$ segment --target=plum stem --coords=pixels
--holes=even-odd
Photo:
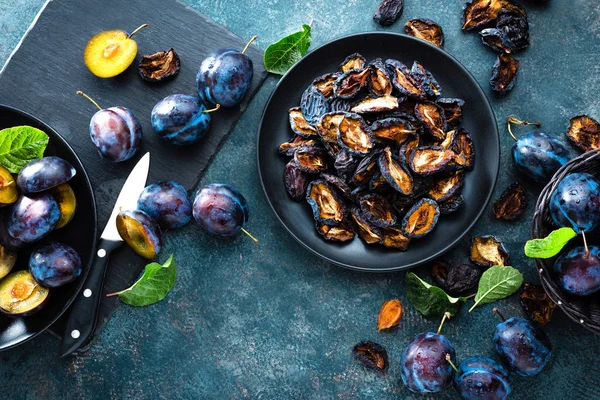
[[[516,141],[518,140],[514,134],[513,133],[511,128],[511,124],[526,125],[533,125],[537,127],[541,127],[541,123],[539,122],[533,122],[522,120],[524,121],[520,120],[513,115],[509,115],[507,119],[507,125],[508,131],[512,138]]]
[[[209,113],[214,112],[219,110],[221,106],[219,105],[221,104],[216,104],[215,108],[201,111],[204,113]]]
[[[506,321],[505,317],[503,316],[499,310],[495,307],[493,309],[494,314],[495,313],[501,318],[503,322]]]
[[[103,109],[98,105],[99,104],[95,101],[90,97],[86,94],[81,91],[78,91],[75,93],[81,96],[82,96],[88,100],[92,103],[101,111]]]
[[[446,353],[445,360],[450,364],[453,369],[457,374],[459,373],[458,369],[453,362],[452,363],[451,357],[449,353]]]
[[[150,26],[147,23],[140,26],[133,31],[128,35],[128,38],[130,38],[134,35],[139,31],[144,28]]]
[[[243,228],[241,228],[242,233],[243,232],[248,236],[256,243],[260,242],[259,241],[258,239],[251,234],[246,230]]]
[[[441,332],[443,326],[446,319],[450,319],[451,316],[449,312],[445,312],[440,324],[437,331],[438,336]]]
[[[241,54],[245,54],[245,53],[251,44],[256,40],[258,36],[256,35],[254,35],[249,41],[244,48],[241,53]]]
[[[583,229],[581,232],[582,234],[584,245],[585,250],[584,259],[588,259],[590,253],[589,250],[586,237],[585,232]]]
[[[116,292],[112,293],[106,294],[106,297],[111,297],[119,295],[122,292]]]

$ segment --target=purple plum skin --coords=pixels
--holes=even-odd
[[[70,163],[59,157],[50,156],[35,160],[26,165],[19,173],[17,179],[17,185],[22,192],[26,194],[41,192],[50,189],[68,181],[76,174],[76,170]]]
[[[138,209],[146,213],[158,223],[163,231],[182,227],[188,223],[192,216],[192,204],[184,187],[176,182],[169,181],[167,182],[160,182],[149,185],[142,192],[138,200]]]
[[[557,186],[551,196],[549,204],[550,214],[556,225],[564,227],[572,227],[579,235],[583,230],[587,233],[596,228],[600,223],[600,181],[593,176],[587,173],[573,173],[563,178]]]
[[[245,226],[248,220],[248,216],[249,208],[246,200],[237,189],[230,185],[224,184],[209,184],[199,189],[195,197],[193,205],[193,215],[196,221],[206,230],[213,235],[229,237],[237,235],[241,229]]]
[[[32,252],[29,261],[29,269],[33,277],[40,285],[50,288],[58,287],[69,283],[79,277],[82,271],[82,263],[79,254],[72,248],[63,244],[54,242],[39,248]]]
[[[201,64],[196,78],[196,82],[199,96],[207,102],[215,105],[218,104],[224,107],[232,107],[238,104],[244,96],[249,88],[253,77],[253,64],[251,59],[246,55],[237,50],[231,49],[217,49],[206,58]]]
[[[200,97],[183,94],[174,94],[164,98],[155,105],[151,113],[151,121],[154,131],[163,139],[177,146],[185,146],[192,145],[205,136],[209,129],[210,125],[210,114],[204,112],[206,108]]]
[[[533,131],[519,137],[517,143],[513,146],[512,151],[513,160],[519,171],[525,175],[539,182],[548,182],[559,168],[571,159],[572,156],[566,146],[560,141],[552,136],[543,132]]]
[[[20,240],[14,238],[9,234],[8,229],[8,224],[11,216],[11,212],[3,212],[0,218],[0,245],[11,251],[18,251],[22,249],[28,244]]]
[[[453,347],[449,340],[442,335],[429,332],[417,335],[413,340],[404,350],[401,356],[401,375],[403,383],[410,391],[418,393],[429,393],[442,391],[452,380],[453,370],[451,366],[446,359],[446,354],[450,354],[451,359],[455,364],[455,352]]]
[[[46,193],[35,197],[21,196],[13,206],[11,216],[8,223],[8,233],[14,238],[27,243],[35,242],[54,230],[58,223],[60,218],[60,210],[57,202],[51,194]]]
[[[121,162],[129,159],[134,156],[139,149],[143,134],[141,124],[134,114],[129,109],[122,107],[112,107],[110,108],[101,110],[95,113],[90,122],[89,131],[91,140],[102,158],[112,162]]]
[[[490,358],[486,357],[471,357],[462,361],[458,367],[458,371],[454,376],[454,383],[457,391],[464,400],[482,400],[486,399],[503,400],[511,393],[510,379],[507,371],[501,364]]]
[[[572,249],[568,252],[562,255],[555,261],[554,268],[558,281],[563,289],[569,293],[579,296],[586,296],[594,293],[600,290],[600,247],[596,246],[588,246],[589,254],[586,254],[585,247],[581,246]]]

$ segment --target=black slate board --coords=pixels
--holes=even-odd
[[[152,130],[149,117],[154,104],[166,96],[175,93],[195,93],[195,75],[200,62],[214,49],[222,47],[242,49],[253,33],[248,33],[248,38],[241,39],[184,4],[171,0],[80,0],[76,1],[54,0],[48,2],[40,16],[0,74],[0,102],[23,110],[36,116],[54,128],[68,141],[82,161],[91,179],[96,196],[98,211],[98,226],[103,230],[124,180],[139,158],[148,151],[152,154],[148,181],[176,180],[188,189],[192,189],[266,77],[262,61],[262,52],[252,46],[247,52],[254,64],[254,76],[251,89],[239,106],[213,113],[210,132],[201,142],[191,147],[179,148],[163,143]],[[89,138],[88,129],[89,120],[96,110],[92,104],[74,93],[80,89],[95,99],[102,107],[123,106],[132,110],[141,121],[145,133],[141,149],[133,159],[117,164],[106,162],[99,157]],[[135,36],[139,50],[138,58],[126,72],[112,79],[101,79],[92,75],[83,64],[83,50],[90,37],[100,31],[108,29],[122,29],[129,32],[143,23],[151,24]],[[181,60],[181,71],[174,80],[157,84],[145,82],[137,74],[137,62],[141,54],[148,54],[172,48],[177,51]],[[105,291],[110,293],[127,287],[136,279],[145,262],[123,247],[113,258],[107,273]],[[102,328],[119,302],[116,298],[107,298],[102,303],[98,329]],[[63,332],[64,318],[51,328],[59,337]]]

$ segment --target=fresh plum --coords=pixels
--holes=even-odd
[[[30,197],[22,195],[13,206],[7,229],[9,234],[14,238],[27,243],[31,243],[40,239],[55,229],[60,219],[60,210],[58,204],[53,196],[49,193],[45,193],[40,195]]]
[[[585,296],[597,292],[600,288],[600,247],[596,246],[589,246],[588,248],[581,246],[572,249],[568,252],[560,256],[554,263],[554,270],[557,275],[558,281],[563,289],[569,293],[580,296]]]
[[[75,280],[82,273],[82,263],[79,254],[72,248],[63,244],[55,242],[43,246],[32,252],[29,261],[29,270],[36,281],[42,286],[51,288],[62,286]]]
[[[160,251],[162,247],[162,233],[157,222],[144,212],[139,210],[121,211],[117,216],[116,223],[118,232],[123,239],[138,255],[147,259],[153,259]]]
[[[553,220],[558,226],[565,227],[571,227],[578,233],[587,233],[593,230],[600,222],[600,181],[593,176],[587,173],[572,173],[563,178],[559,183],[550,198],[549,206],[550,214]]]
[[[158,222],[162,230],[179,228],[188,223],[192,215],[192,204],[184,187],[176,182],[170,181],[166,182],[160,182],[149,185],[142,192],[138,200],[138,209],[146,213],[157,222]]]
[[[19,173],[17,179],[17,185],[22,192],[26,194],[41,192],[52,188],[62,184],[70,180],[77,172],[70,163],[60,157],[50,156],[35,160],[26,165]]]

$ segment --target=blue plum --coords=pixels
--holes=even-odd
[[[40,285],[50,288],[58,287],[74,281],[82,273],[82,262],[78,253],[72,248],[66,245],[55,242],[43,246],[32,252],[29,261],[29,269],[33,277]]]
[[[548,337],[542,329],[535,325],[528,319],[518,317],[514,317],[497,324],[493,338],[497,354],[501,361],[518,374],[524,376],[533,376],[539,374],[549,360],[551,353],[551,344]],[[504,319],[495,309],[494,310]]]
[[[167,141],[175,145],[181,146],[185,146],[193,144],[206,135],[210,126],[210,117],[209,112],[219,109],[207,110],[203,102],[199,97],[185,94],[174,94],[164,98],[155,105],[151,113],[151,121],[154,131]]]
[[[184,187],[176,182],[169,181],[167,182],[160,182],[149,185],[142,192],[138,200],[138,209],[145,212],[159,224],[162,230],[179,228],[188,223],[192,216],[192,205],[190,200]]]
[[[48,193],[33,197],[21,196],[13,206],[7,229],[10,236],[16,239],[27,243],[31,243],[40,239],[55,229],[60,219],[61,214],[58,204],[53,196]]]
[[[586,249],[583,245],[572,249],[568,252],[560,256],[554,263],[554,269],[561,287],[566,291],[574,295],[583,296],[589,295],[600,290],[600,247],[596,246],[590,246]]]
[[[8,227],[9,221],[11,217],[11,213],[4,212],[0,217],[0,245],[7,249],[12,251],[16,251],[20,250],[28,244],[20,240],[16,239],[10,235],[8,231]]]
[[[257,38],[253,37],[251,40],[241,52],[233,49],[218,49],[213,52],[201,63],[196,78],[196,82],[199,95],[207,102],[217,105],[218,104],[225,107],[232,107],[239,103],[249,88],[253,77],[253,65],[252,61],[245,53],[250,44]]]
[[[116,221],[117,229],[121,237],[130,247],[135,253],[144,258],[149,259],[155,258],[162,248],[162,232],[157,222],[144,212],[139,210],[121,211],[117,216]]]
[[[193,205],[193,215],[196,221],[206,230],[213,235],[222,236],[233,236],[238,234],[245,226],[248,221],[249,208],[246,200],[243,196],[237,189],[230,185],[224,184],[209,184],[199,189],[195,197]]]
[[[551,136],[543,132],[533,131],[520,136],[512,149],[512,154],[514,162],[520,172],[533,179],[540,182],[545,182],[549,181],[556,171],[570,159],[571,155],[568,149],[562,142]]]
[[[456,389],[463,399],[468,400],[484,400],[491,399],[503,400],[507,398],[511,391],[510,380],[508,372],[501,364],[490,358],[486,357],[471,357],[462,361],[458,368],[454,377],[454,382]]]
[[[556,187],[550,198],[549,206],[550,214],[553,220],[558,226],[567,227],[571,227],[578,233],[591,231],[600,224],[600,181],[593,176],[587,173],[572,173],[563,178]]]
[[[75,168],[68,162],[60,157],[50,156],[35,160],[26,165],[19,173],[17,179],[17,185],[22,192],[26,194],[41,192],[62,184],[70,180],[76,173]]]

